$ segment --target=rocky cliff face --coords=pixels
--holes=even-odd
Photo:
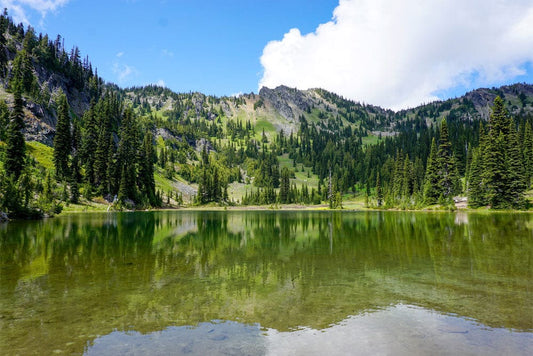
[[[497,88],[488,89],[484,88],[478,89],[465,94],[464,98],[472,102],[473,106],[483,119],[488,119],[490,115],[490,108],[496,96],[499,96],[507,102],[508,109],[512,115],[518,115],[522,109],[526,112],[533,112],[533,85],[519,83],[509,86],[504,86]]]
[[[300,112],[309,112],[315,104],[315,101],[311,95],[309,95],[309,91],[301,91],[297,89],[284,86],[280,86],[274,89],[270,89],[266,87],[262,87],[259,93],[259,95],[263,100],[271,105],[281,116],[290,121],[294,121]]]

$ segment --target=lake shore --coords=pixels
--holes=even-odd
[[[293,204],[245,205],[226,205],[222,206],[213,204],[203,205],[169,206],[155,209],[121,210],[124,211],[176,211],[180,210],[191,211],[393,211],[426,212],[467,212],[490,213],[501,212],[532,213],[533,209],[525,210],[492,210],[487,207],[474,209],[468,208],[466,204],[462,202],[455,205],[455,209],[452,209],[438,205],[434,205],[418,209],[413,209],[391,208],[387,209],[374,207],[367,207],[363,201],[349,201],[344,203],[342,209],[329,209],[328,204],[313,205]],[[116,212],[110,204],[106,204],[92,202],[85,204],[71,205],[64,208],[63,213],[105,212]]]

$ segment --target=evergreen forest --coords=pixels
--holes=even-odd
[[[194,92],[178,93],[156,85],[122,88],[105,81],[78,48],[66,49],[61,36],[50,38],[45,34],[36,34],[32,27],[14,23],[5,10],[0,17],[0,210],[12,218],[33,218],[57,214],[66,209],[138,209],[192,206],[266,205],[270,207],[314,205],[338,209],[359,201],[364,207],[387,209],[454,209],[461,201],[471,208],[528,210],[532,204],[533,160],[533,86],[528,84],[479,89],[459,98],[435,102],[396,112],[367,104],[355,102],[321,89],[300,90],[283,87],[232,97],[216,97]]]

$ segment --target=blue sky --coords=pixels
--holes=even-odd
[[[300,88],[321,87],[355,100],[396,109],[417,105],[423,102],[457,96],[478,87],[533,81],[533,3],[529,0],[516,0],[510,5],[497,0],[451,0],[436,3],[407,0],[400,2],[393,0],[205,0],[201,1],[141,0],[0,0],[16,20],[31,24],[39,32],[48,33],[52,39],[58,34],[64,37],[67,49],[77,44],[83,56],[87,55],[101,77],[122,87],[160,83],[177,92],[198,91],[219,96],[258,91],[260,85],[272,87],[282,84]]]
[[[265,46],[270,40],[282,38],[284,33],[292,27],[298,27],[306,31],[313,31],[317,24],[330,20],[337,1],[327,0],[305,0],[289,1],[277,0],[175,1],[111,0],[107,1],[91,0],[71,0],[63,6],[46,14],[43,20],[40,12],[27,7],[26,16],[38,32],[48,33],[52,38],[61,33],[68,49],[75,44],[80,48],[83,56],[87,55],[102,77],[123,86],[141,85],[163,81],[170,88],[178,92],[199,91],[220,96],[257,91],[262,68],[259,59]]]

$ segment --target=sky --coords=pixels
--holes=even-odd
[[[0,5],[7,9],[16,22],[22,22],[53,38],[59,34],[64,38],[66,47],[78,46],[83,56],[88,55],[93,67],[103,79],[123,87],[158,84],[179,92],[197,91],[218,96],[257,92],[261,86],[274,87],[282,84],[301,89],[321,87],[356,101],[394,109],[412,107],[435,100],[460,96],[474,88],[498,86],[518,82],[533,83],[533,0],[425,0],[205,0],[201,1],[183,0],[0,0]]]

